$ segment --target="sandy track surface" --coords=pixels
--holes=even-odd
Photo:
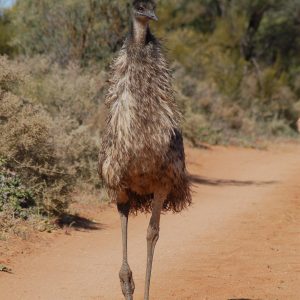
[[[203,151],[195,150],[188,150],[188,159],[189,171],[194,177],[194,205],[188,210],[179,215],[166,214],[162,217],[160,238],[156,250],[151,290],[151,298],[156,300],[183,299],[212,300],[243,299],[300,300],[300,145],[280,145],[265,151],[218,147]],[[121,261],[121,247],[119,221],[115,209],[110,208],[98,215],[98,229],[82,231],[72,231],[70,235],[61,234],[45,246],[39,246],[30,254],[20,255],[12,259],[13,274],[0,273],[0,299],[14,300],[57,299],[103,299],[107,300],[122,299],[118,278],[118,273]],[[149,216],[141,216],[130,218],[129,229],[129,260],[136,284],[135,299],[142,299],[146,258],[146,232]]]

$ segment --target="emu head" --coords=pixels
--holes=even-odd
[[[149,20],[153,20],[157,21],[158,19],[155,13],[155,11],[156,5],[154,0],[134,0],[133,3],[133,16],[137,19],[141,21],[148,22]]]

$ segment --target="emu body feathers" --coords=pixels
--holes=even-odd
[[[169,193],[162,209],[178,212],[191,203],[188,178],[186,173],[183,144],[179,128],[181,116],[174,99],[169,68],[162,51],[160,44],[151,33],[147,32],[145,45],[132,43],[131,37],[127,38],[118,56],[114,61],[111,68],[110,87],[106,99],[108,114],[107,122],[102,141],[99,158],[99,172],[112,197],[116,200],[117,196],[121,191],[125,191],[131,204],[131,211],[149,211],[151,207],[151,196],[155,192],[157,185],[164,186]]]

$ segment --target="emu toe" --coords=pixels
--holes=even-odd
[[[121,269],[119,275],[122,291],[124,296],[126,300],[133,300],[133,295],[135,287],[135,285],[133,279],[132,272],[127,264],[124,264]]]

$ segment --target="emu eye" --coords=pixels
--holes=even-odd
[[[145,9],[141,6],[139,6],[138,9],[139,11],[143,11]]]

